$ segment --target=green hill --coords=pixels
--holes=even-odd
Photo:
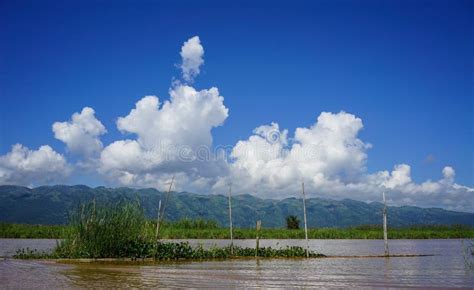
[[[102,187],[92,188],[83,185],[71,186],[58,185],[54,186],[44,186],[31,189],[25,187],[4,185],[0,187],[0,222],[36,224],[66,224],[70,213],[77,208],[80,203],[95,200],[100,203],[111,203],[122,200],[139,200],[145,211],[146,215],[152,218],[156,217],[159,200],[164,200],[165,193],[153,189],[111,188]],[[380,224],[382,219],[382,203],[368,203],[347,199],[337,201],[328,199],[312,198],[307,200],[308,223],[309,227],[343,227],[367,224]],[[302,199],[290,198],[281,200],[261,199],[248,194],[233,196],[233,219],[235,227],[253,227],[256,220],[261,219],[264,227],[285,227],[285,217],[289,215],[297,215],[302,221]],[[215,220],[224,227],[228,222],[227,197],[220,195],[201,195],[184,192],[173,192],[166,209],[166,219],[175,221],[184,218],[199,218]],[[450,211],[437,208],[421,208],[410,206],[388,207],[388,220],[389,226],[430,225],[438,225],[463,224],[474,226],[474,213],[466,213]]]

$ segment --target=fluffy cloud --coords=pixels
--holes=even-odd
[[[228,179],[238,179],[240,184],[245,185],[242,190],[250,190],[255,187],[261,194],[276,197],[281,197],[295,194],[294,190],[299,187],[299,181],[304,180],[315,187],[330,179],[349,181],[357,180],[365,170],[365,164],[367,157],[366,150],[371,147],[357,138],[357,134],[363,127],[362,121],[354,115],[342,112],[336,114],[323,112],[314,125],[308,128],[297,128],[293,138],[288,140],[288,130],[280,130],[279,125],[275,123],[265,126],[260,126],[254,130],[254,135],[250,136],[248,140],[240,141],[234,147],[231,154],[232,161],[231,168],[232,175]]]
[[[57,182],[62,182],[64,177],[65,177],[70,173],[70,169],[64,157],[53,150],[50,146],[46,145],[41,146],[38,150],[31,150],[20,144],[15,144],[10,152],[0,157],[0,184],[36,185]]]
[[[170,90],[171,99],[167,101],[160,107],[160,103],[158,97],[154,96],[149,96],[145,97],[136,103],[136,107],[125,117],[119,118],[117,122],[117,126],[119,130],[125,133],[131,133],[136,135],[141,145],[148,149],[157,147],[157,145],[164,147],[177,146],[187,146],[193,148],[199,145],[209,146],[212,142],[211,128],[222,125],[228,114],[228,109],[223,105],[224,98],[220,96],[217,88],[198,91],[192,87],[184,85],[180,85]]]
[[[391,172],[382,171],[371,174],[366,171],[367,151],[371,145],[359,139],[358,134],[363,128],[362,120],[351,114],[343,112],[335,113],[322,112],[315,124],[307,128],[296,128],[293,138],[288,138],[288,130],[281,130],[278,123],[257,127],[248,139],[237,142],[231,153],[230,174],[221,178],[213,187],[214,192],[224,192],[226,184],[233,182],[235,192],[248,192],[271,198],[282,198],[301,194],[301,181],[305,181],[308,196],[321,196],[329,198],[352,198],[367,201],[380,201],[382,191],[386,191],[390,203],[396,205],[443,206],[447,208],[459,210],[474,210],[473,198],[474,189],[459,185],[454,182],[455,173],[453,168],[448,166],[442,170],[443,177],[436,181],[427,180],[421,183],[412,182],[410,165],[404,164],[396,165]]]
[[[224,98],[220,96],[217,88],[198,91],[192,87],[184,85],[178,85],[170,90],[170,100],[160,104],[159,98],[155,96],[147,96],[139,100],[127,116],[118,119],[117,126],[122,133],[135,135],[137,139],[118,140],[103,149],[100,158],[100,172],[126,185],[154,186],[161,188],[164,184],[161,180],[174,173],[184,182],[180,186],[189,184],[207,186],[219,175],[225,173],[225,162],[216,160],[215,156],[197,156],[202,149],[205,154],[209,153],[212,146],[212,139],[211,130],[215,127],[222,125],[228,115],[228,109],[223,105]]]
[[[374,191],[374,195],[383,190],[389,192],[389,201],[397,205],[414,205],[430,207],[437,207],[442,206],[446,208],[455,210],[474,211],[474,189],[469,187],[459,185],[454,181],[455,173],[454,169],[449,166],[444,167],[442,171],[442,178],[436,181],[428,180],[421,183],[413,182],[411,176],[411,169],[409,165],[405,164],[401,164],[395,166],[392,172],[382,171],[367,177],[370,181],[359,187],[366,192]],[[368,184],[374,185],[370,190],[366,185]]]
[[[455,176],[455,171],[452,167],[448,166],[447,166],[443,168],[442,172],[443,176],[446,180],[453,181]]]
[[[204,62],[203,56],[204,54],[204,49],[200,42],[199,36],[195,36],[183,43],[180,54],[182,59],[182,63],[180,67],[182,71],[183,79],[188,82],[192,82],[196,76],[200,73],[200,67]]]
[[[401,165],[396,165],[393,171],[389,175],[387,172],[383,172],[380,176],[385,179],[382,183],[382,185],[390,189],[393,189],[410,183],[411,181],[411,167],[405,164],[399,164]]]
[[[95,112],[92,108],[86,107],[79,113],[74,113],[70,121],[62,122],[55,122],[52,127],[55,138],[64,142],[72,153],[76,153],[88,157],[96,155],[102,150],[103,145],[99,138],[102,134],[106,133],[106,129],[99,120],[95,118]]]

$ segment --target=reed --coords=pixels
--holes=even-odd
[[[55,250],[54,254],[60,257],[77,258],[96,258],[117,257],[126,256],[131,257],[142,256],[148,249],[152,237],[149,230],[150,224],[145,218],[142,210],[137,202],[134,203],[122,202],[112,205],[105,206],[105,205],[96,206],[95,201],[81,206],[79,210],[72,216],[71,223],[67,232],[64,240],[60,241]]]

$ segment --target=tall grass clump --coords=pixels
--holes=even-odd
[[[65,239],[59,243],[54,252],[58,257],[79,258],[131,257],[141,257],[150,251],[151,243],[151,236],[149,231],[147,231],[148,223],[142,210],[138,202],[121,202],[111,205],[98,205],[94,202],[81,205],[79,209],[71,218],[71,223]]]

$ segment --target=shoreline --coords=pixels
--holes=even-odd
[[[168,263],[185,262],[208,261],[246,260],[270,260],[277,259],[294,260],[317,259],[368,259],[391,258],[407,258],[428,257],[437,256],[434,254],[395,254],[391,255],[336,255],[312,257],[265,257],[261,256],[257,257],[239,256],[225,258],[205,259],[171,259],[159,260],[151,258],[138,259],[126,258],[81,258],[73,259],[61,258],[53,259],[49,258],[43,259],[25,259],[10,257],[0,257],[0,261],[11,260],[51,262],[63,264],[109,264],[140,265],[157,264]]]
[[[450,237],[442,238],[444,237],[422,238],[389,238],[389,242],[391,240],[470,240],[474,237]],[[189,241],[210,240],[223,241],[227,240],[230,241],[230,238],[167,238],[165,239],[159,239],[162,241]],[[308,240],[355,240],[368,241],[372,240],[376,241],[385,240],[382,238],[308,238]],[[19,237],[0,237],[0,239],[7,240],[55,240],[59,241],[64,239],[62,238],[33,238],[29,237],[25,238]],[[306,240],[303,238],[291,238],[285,237],[281,238],[275,237],[277,238],[259,238],[260,241],[273,240]],[[233,241],[244,241],[248,240],[251,241],[255,241],[255,238],[234,238]]]

